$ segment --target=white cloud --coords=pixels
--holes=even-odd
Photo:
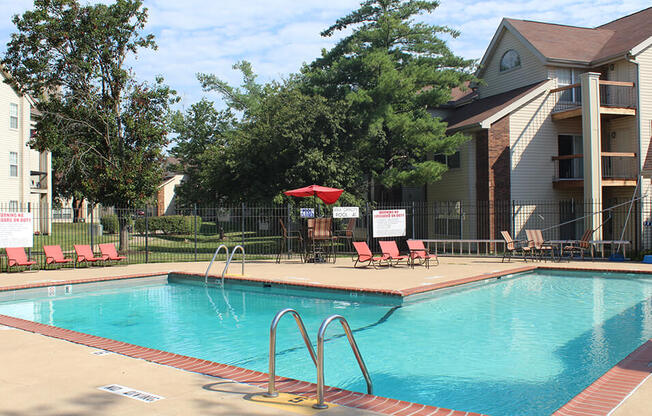
[[[278,79],[298,70],[303,62],[309,62],[320,55],[321,49],[331,47],[342,35],[338,34],[331,38],[322,38],[319,33],[358,6],[361,0],[331,0],[325,3],[321,0],[241,0],[236,2],[221,0],[145,0],[145,5],[149,10],[149,20],[146,30],[155,34],[159,50],[142,52],[132,64],[139,78],[151,81],[155,75],[163,75],[168,83],[183,96],[186,106],[206,95],[216,99],[215,95],[203,93],[194,75],[199,72],[212,73],[233,84],[240,84],[240,75],[231,68],[236,61],[247,60],[252,63],[260,81]],[[501,19],[507,17],[544,21],[571,25],[593,27],[649,6],[649,0],[528,0],[519,1],[498,0],[442,0],[441,6],[431,15],[422,16],[418,19],[430,23],[449,26],[462,32],[460,37],[447,40],[454,52],[467,58],[481,58]],[[14,29],[10,16],[30,9],[33,3],[29,0],[0,0],[0,44],[5,45]]]

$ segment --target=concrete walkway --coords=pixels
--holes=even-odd
[[[262,402],[261,389],[227,380],[205,376],[116,354],[96,355],[93,348],[10,328],[0,328],[0,416],[37,415],[213,415],[284,415],[293,414],[360,415],[377,413],[338,406],[319,412],[310,407],[310,403],[285,396],[275,404]],[[427,269],[423,266],[412,269],[408,267],[353,269],[351,260],[339,259],[337,264],[303,264],[296,261],[246,263],[245,276],[276,281],[381,290],[404,290],[516,268],[532,264],[519,261],[501,263],[499,258],[441,258],[441,265]],[[171,263],[14,273],[0,273],[0,287],[114,276],[173,271],[204,274],[208,262],[194,263]],[[652,379],[648,378],[612,415],[621,416],[646,414],[652,401]],[[652,265],[627,263],[581,262],[535,263],[539,265],[571,268],[652,272]],[[98,390],[102,386],[117,384],[165,398],[159,401],[148,403]],[[233,263],[229,274],[240,273],[240,263]],[[214,264],[212,274],[220,274],[224,263]]]

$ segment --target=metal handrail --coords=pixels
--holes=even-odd
[[[324,409],[328,407],[324,402],[324,339],[326,330],[329,324],[335,320],[339,320],[344,330],[366,381],[368,394],[373,394],[372,382],[365,364],[363,360],[347,321],[342,315],[332,315],[324,320],[319,328],[317,346],[318,346],[317,357],[317,396],[318,402],[312,406],[317,409]]]
[[[269,375],[268,392],[264,394],[267,397],[277,397],[278,393],[275,389],[275,368],[276,346],[276,332],[277,326],[280,320],[285,314],[290,313],[293,315],[312,359],[317,367],[317,359],[308,335],[302,320],[297,311],[291,308],[287,308],[278,312],[272,321],[270,329],[270,344],[269,349],[270,353],[269,358]]]
[[[241,271],[241,275],[244,275],[245,259],[245,250],[243,246],[242,245],[238,245],[233,248],[233,249],[230,256],[229,256],[222,273],[221,280],[222,286],[224,283],[224,278],[230,264],[232,260],[234,255],[238,249],[240,249],[242,253],[242,259],[241,264],[242,262]]]
[[[207,281],[208,274],[221,248],[224,248],[226,255],[227,259],[229,257],[229,253],[228,248],[226,245],[222,244],[217,248],[211,261],[206,271],[205,276],[205,283],[206,285]]]

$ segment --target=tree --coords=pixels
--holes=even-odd
[[[167,119],[170,105],[175,99],[175,94],[159,78],[152,84],[136,82],[132,71],[125,63],[129,56],[135,55],[140,48],[156,48],[153,36],[140,34],[147,20],[147,11],[140,0],[119,0],[109,5],[82,5],[76,0],[35,0],[33,10],[12,18],[19,32],[12,34],[3,63],[11,74],[16,87],[38,99],[37,108],[40,112],[31,145],[39,150],[58,149],[55,155],[61,158],[56,165],[66,167],[58,172],[63,184],[70,187],[66,192],[78,194],[94,203],[120,207],[133,206],[151,198],[162,177],[161,164],[163,157],[162,151],[167,142]],[[128,242],[126,230],[127,215],[120,215],[120,247],[126,250]]]
[[[452,154],[467,138],[461,134],[446,136],[446,125],[428,112],[428,108],[434,108],[448,101],[451,89],[473,79],[471,73],[473,62],[454,55],[439,35],[455,36],[459,33],[447,27],[414,22],[414,16],[434,11],[439,3],[434,1],[370,0],[362,3],[359,9],[342,18],[323,32],[322,36],[330,36],[337,31],[352,29],[352,33],[340,41],[329,51],[322,51],[322,57],[302,69],[309,93],[326,97],[331,101],[346,101],[350,107],[346,127],[357,139],[353,150],[358,163],[357,171],[368,175],[370,186],[376,181],[389,188],[401,185],[421,185],[438,180],[447,168],[429,157],[436,154]]]
[[[227,135],[232,132],[235,119],[230,110],[217,111],[212,102],[204,98],[192,105],[185,113],[176,112],[172,119],[172,130],[178,134],[174,140],[175,145],[171,150],[171,154],[179,159],[179,166],[187,177],[177,189],[176,194],[182,204],[209,204],[215,202],[215,193],[210,191],[210,172],[206,172],[204,153],[210,148],[215,146],[220,147],[225,146],[227,142]]]

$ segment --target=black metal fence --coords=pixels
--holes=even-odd
[[[130,263],[209,261],[218,245],[224,244],[230,249],[238,245],[244,245],[248,259],[272,258],[277,255],[282,237],[281,220],[290,232],[306,232],[306,220],[300,216],[298,207],[291,205],[256,205],[240,204],[231,206],[179,208],[174,216],[154,216],[155,206],[130,209],[105,208],[92,210],[84,214],[80,222],[73,222],[73,213],[65,209],[51,210],[48,206],[14,207],[0,207],[0,212],[13,211],[32,212],[34,228],[33,246],[27,248],[28,254],[42,265],[45,261],[43,245],[59,245],[68,256],[73,255],[73,244],[90,244],[97,252],[99,243],[113,243]],[[393,237],[402,249],[406,248],[405,240],[412,238],[456,240],[500,239],[500,231],[508,230],[515,239],[526,239],[525,229],[542,229],[545,239],[580,239],[586,227],[583,217],[593,210],[599,210],[596,204],[567,200],[563,201],[511,201],[505,202],[453,201],[391,205],[366,205],[359,207],[359,217],[355,220],[354,239],[368,242],[374,252],[378,252],[378,238],[374,236],[373,211],[378,210],[399,210],[405,217],[404,237]],[[603,201],[603,221],[600,227],[603,240],[629,240],[628,253],[638,252],[652,248],[652,204],[638,200],[631,204],[624,199]],[[349,218],[334,218],[333,230],[342,232],[347,226]],[[479,245],[470,248],[476,254],[498,254],[502,248],[484,249]],[[350,251],[350,246],[344,241],[336,241],[339,254]],[[320,206],[318,216],[332,216],[332,208]]]

